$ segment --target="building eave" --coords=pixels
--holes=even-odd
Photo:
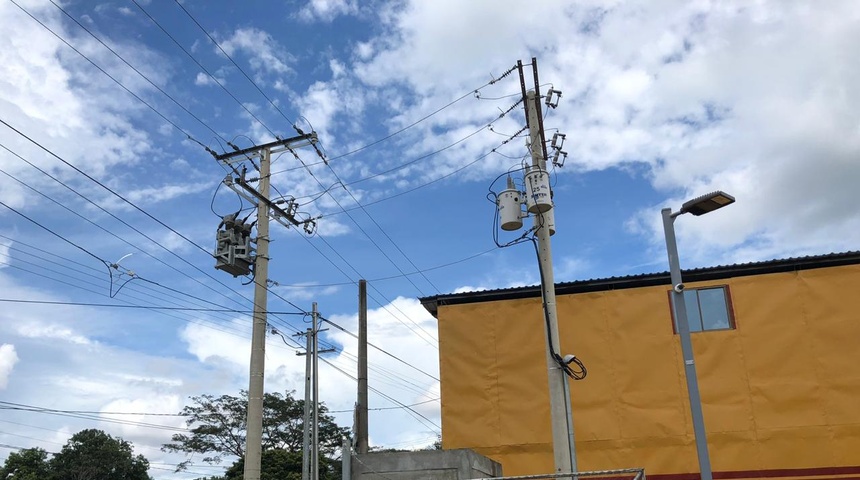
[[[748,263],[683,270],[682,274],[685,282],[701,282],[739,277],[860,264],[860,250],[814,256],[807,256]],[[438,318],[438,306],[466,304],[540,297],[541,293],[539,285],[521,287],[437,295],[420,298],[421,303],[433,316]],[[655,273],[556,283],[556,295],[562,295],[645,287],[670,284],[670,277],[668,272]]]

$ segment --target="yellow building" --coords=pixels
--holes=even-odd
[[[693,343],[714,478],[860,478],[860,252],[845,253],[684,271]],[[698,465],[679,340],[671,317],[669,273],[663,273],[556,284],[561,354],[575,353],[588,367],[587,379],[570,383],[579,471],[644,466],[649,478],[698,479]],[[541,474],[553,471],[544,325],[538,286],[435,296],[422,299],[422,303],[438,319],[443,441],[445,449],[470,448],[501,463],[506,475]]]

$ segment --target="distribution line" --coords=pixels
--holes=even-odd
[[[144,305],[136,304],[128,300],[120,299],[118,301],[123,302],[123,305],[109,304],[104,304],[61,302],[36,301],[27,299],[0,299],[0,302],[9,303],[40,304],[54,304],[76,306],[111,307],[152,310],[159,314],[218,331],[244,339],[247,337],[240,331],[235,329],[227,330],[213,326],[215,323],[210,321],[213,325],[209,325],[205,319],[197,320],[197,317],[185,318],[174,315],[171,311],[166,311],[153,305]],[[78,283],[72,283],[66,282],[30,271],[15,265],[3,263],[11,268],[18,269],[37,276],[68,285],[69,286],[87,291],[98,295],[98,292],[86,289]],[[177,312],[182,313],[188,310],[184,308],[170,307],[165,307]],[[222,310],[215,311],[208,309],[202,309],[194,311],[215,313],[224,311]]]
[[[48,31],[96,68],[122,88],[136,99],[145,105],[160,117],[189,138],[197,143],[202,145],[202,143],[194,137],[187,131],[171,120],[149,103],[129,89],[118,80],[59,35],[25,9],[14,0],[9,1]]]
[[[216,136],[227,142],[225,138],[186,107],[177,101],[177,100],[130,63],[89,29],[81,23],[53,0],[49,1],[71,20],[107,49],[142,78],[151,85],[168,98],[175,104]],[[50,27],[42,25],[50,31]],[[51,31],[51,33],[57,34]]]
[[[211,73],[178,41],[153,17],[139,4],[137,0],[131,0],[138,8],[147,17],[164,33],[172,40],[174,44],[178,47],[205,73],[241,107],[256,121],[274,137],[278,139],[278,135],[273,131],[260,119],[242,102]]]
[[[361,207],[362,210],[365,214],[388,240],[397,250],[421,276],[427,283],[435,289],[437,293],[441,293],[439,289],[417,266],[413,261],[401,248],[369,212],[359,201],[347,187],[330,164],[327,164],[329,169],[343,188],[357,205]],[[376,242],[371,239],[371,242],[386,256],[402,275],[424,296],[426,296],[408,276],[406,276],[405,272],[390,259]],[[342,210],[343,208],[329,191],[329,195]],[[347,215],[358,227],[358,224],[348,212]],[[359,226],[362,232],[370,239],[369,235]]]
[[[440,381],[440,379],[433,375],[405,361],[368,341],[367,344],[373,348],[403,364],[419,372],[436,381]],[[357,339],[359,338],[358,335],[350,331],[326,318],[321,317],[321,320],[349,335]]]
[[[498,246],[493,248],[473,254],[458,260],[435,266],[423,269],[424,272],[436,270],[462,263],[498,250]],[[293,288],[319,288],[337,286],[353,285],[355,282],[347,282],[316,284],[282,284],[276,281],[269,280],[278,286]],[[404,275],[392,275],[394,276],[381,277],[373,279],[367,279],[367,283],[398,279]],[[405,275],[415,275],[420,272],[412,272]]]
[[[368,297],[375,301],[380,307],[401,323],[408,328],[426,343],[438,350],[438,346],[434,343],[438,340],[425,330],[416,322],[410,318],[403,312],[390,300],[385,297],[372,283],[368,285],[386,300],[394,308],[402,313],[409,322],[413,324],[415,328],[409,325],[388,309],[385,304],[368,293]],[[360,272],[349,262],[321,235],[315,235],[327,246],[348,266],[357,274],[361,277]],[[322,252],[308,239],[307,239],[310,244],[322,254]],[[324,258],[334,265],[334,262],[328,257],[323,254]],[[342,273],[344,271],[338,268]],[[353,279],[347,275],[347,278]],[[427,340],[428,336],[431,340]],[[423,332],[423,335],[418,332]]]
[[[386,394],[371,386],[368,386],[369,389],[377,394],[402,408],[406,409],[411,415],[426,426],[437,432],[441,430],[440,426],[419,412],[415,410],[409,405],[403,403]],[[356,377],[347,372],[323,357],[319,357],[319,359],[330,366],[337,371],[351,379],[357,381]],[[291,338],[291,340],[299,346],[302,347],[300,343]],[[287,339],[281,337],[285,344]]]
[[[1,118],[0,122],[50,155],[56,158],[79,173],[100,186],[121,200],[157,223],[166,228],[187,242],[193,245],[208,255],[212,254],[195,242],[191,240],[148,212],[96,179],[34,140]],[[228,289],[248,300],[248,298],[201,269],[179,255],[156,242],[160,246],[181,260]]]
[[[278,106],[259,86],[238,64],[222,47],[204,27],[200,23],[185,7],[180,0],[175,0],[175,2],[179,7],[199,28],[220,51],[244,76],[256,89],[280,114],[283,118],[295,128],[294,122],[284,114],[284,113]]]
[[[206,304],[225,309],[230,308],[163,285],[138,276],[134,277],[146,283],[138,288],[131,284],[126,290],[148,295],[158,295],[164,300],[175,306],[183,306],[169,299],[178,300],[187,297],[200,301],[194,305]],[[21,252],[31,258],[37,259],[101,281],[105,283],[103,272],[99,275],[83,271],[19,248],[13,245],[21,245],[45,254],[51,255],[66,262],[80,266],[94,272],[101,272],[101,270],[52,253],[21,241],[0,234],[0,238],[6,239],[13,243],[5,246],[11,251]],[[17,261],[43,269],[79,281],[83,281],[77,278],[17,257]],[[170,292],[176,292],[176,294],[168,295],[148,284],[156,285]],[[94,286],[100,286],[90,282],[86,282]],[[10,255],[5,254],[10,258],[16,258]],[[146,288],[147,292],[141,290]]]
[[[151,305],[123,305],[102,303],[82,302],[60,301],[36,300],[24,299],[0,298],[0,302],[11,303],[50,305],[77,306],[129,309],[160,310],[169,311],[219,312],[228,312],[246,314],[251,315],[252,311],[244,311],[232,309],[205,308],[185,307],[175,307]],[[284,315],[301,315],[300,313],[292,312],[267,312],[271,314]]]
[[[373,387],[368,386],[369,390],[374,392],[386,399],[407,410],[414,417],[426,426],[437,432],[441,430],[440,426],[419,412]],[[318,358],[346,376],[357,381],[356,377],[343,370],[322,357]]]
[[[15,177],[4,171],[3,173],[29,189],[85,221],[156,261],[208,289],[239,304],[243,303],[204,283],[200,280],[180,270],[175,266],[155,256],[146,250],[134,244],[103,227],[84,215]],[[231,290],[237,295],[241,295],[206,272],[198,268],[159,242],[140,230],[93,201],[50,173],[39,167],[4,145],[0,143],[0,147],[87,202],[140,235],[170,254],[186,263],[205,275]]]
[[[326,216],[333,216],[352,211],[393,199],[416,191],[427,187],[452,176],[460,172],[482,160],[492,154],[497,153],[497,149],[505,145],[516,138],[528,128],[524,126],[516,133],[503,142],[495,148],[483,154],[472,161],[454,170],[435,179],[407,190],[369,202],[338,212],[326,214]]]
[[[418,394],[423,395],[433,385],[421,385],[412,381],[411,377],[407,377],[397,371],[373,364],[369,364],[369,369],[390,380],[387,384],[400,388],[404,388]],[[321,348],[330,348],[340,353],[340,360],[351,360],[353,363],[352,369],[357,365],[357,357],[343,349],[341,346],[325,340],[321,339],[319,340]],[[283,343],[291,348],[305,348],[293,340],[297,347],[292,347],[275,327],[271,329],[272,333],[279,335],[283,341]],[[298,336],[305,333],[296,331],[293,326],[282,322],[282,325],[293,334]],[[417,368],[402,360],[398,359],[401,362],[413,368]],[[277,322],[269,321],[270,324],[277,325]],[[410,385],[418,389],[418,391],[410,387]],[[385,351],[386,354],[393,355]]]
[[[313,166],[339,159],[349,156],[374,146],[392,138],[406,131],[432,117],[486,87],[495,83],[516,68],[515,66],[500,78],[489,82],[473,90],[471,90],[445,105],[422,117],[406,126],[387,135],[362,146],[347,152],[331,157],[326,160],[309,164],[306,166]],[[306,167],[300,166],[273,172],[273,175],[299,169]]]

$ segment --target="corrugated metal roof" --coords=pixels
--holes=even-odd
[[[753,275],[758,275],[845,265],[860,264],[860,251],[845,252],[811,256],[793,257],[763,261],[681,270],[685,282],[695,282]],[[556,294],[559,295],[660,285],[669,285],[670,279],[668,271],[663,272],[556,283]],[[421,304],[435,317],[439,305],[450,305],[537,297],[541,294],[539,285],[437,295],[420,298]]]

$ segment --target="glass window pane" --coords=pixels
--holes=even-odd
[[[712,288],[706,289],[698,290],[698,296],[702,319],[702,323],[705,330],[726,329],[730,328],[729,317],[724,288]]]
[[[684,296],[690,332],[698,332],[703,330],[703,325],[698,302],[697,294],[697,290],[685,290],[683,294]]]

